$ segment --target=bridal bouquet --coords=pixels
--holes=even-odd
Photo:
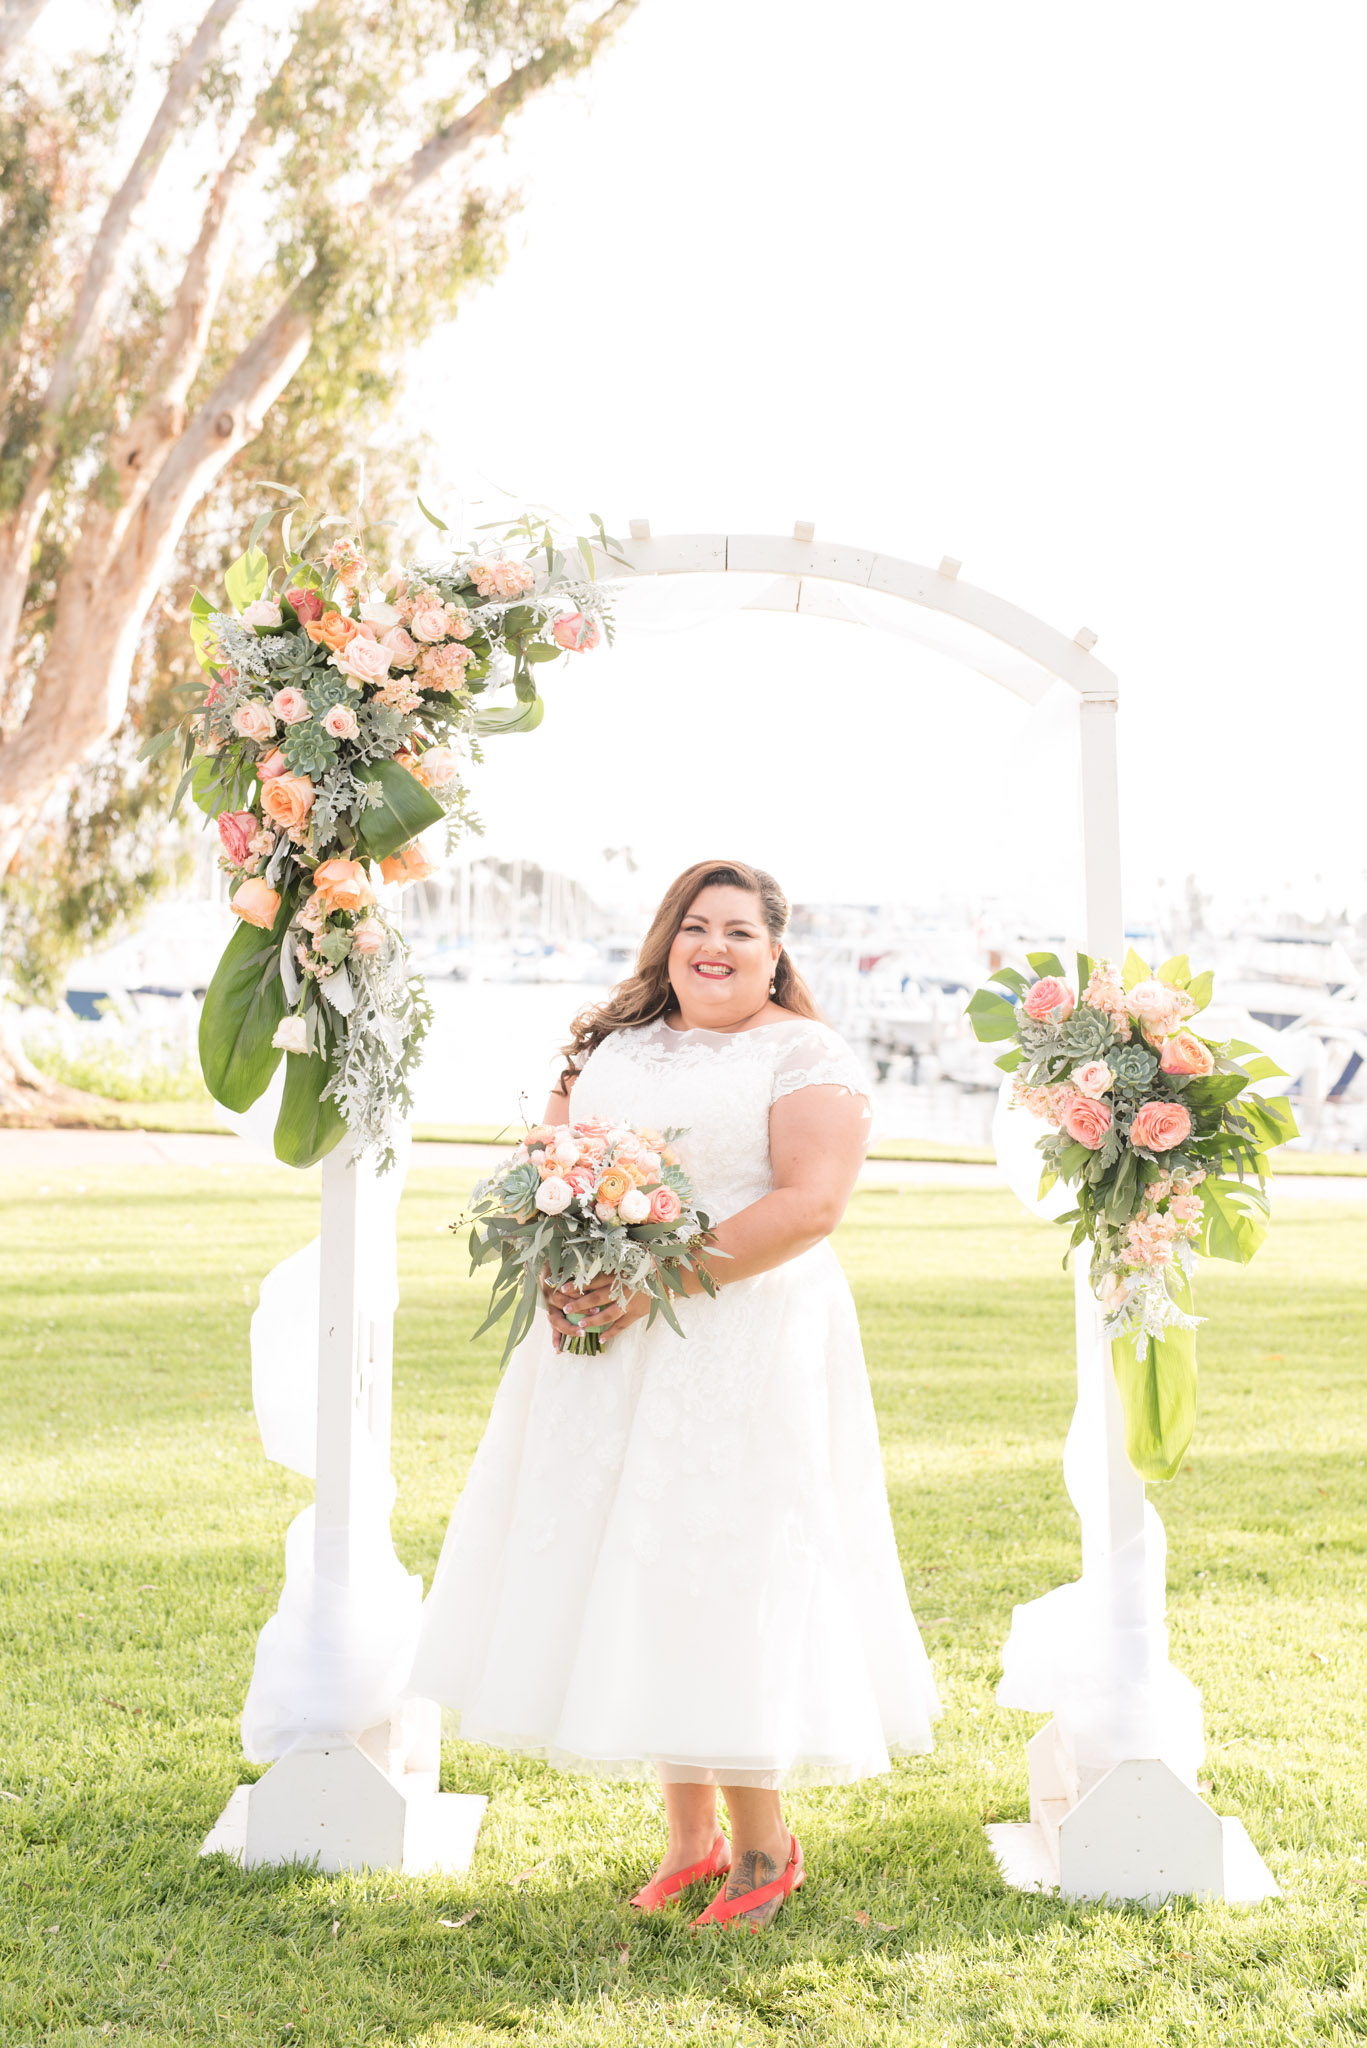
[[[1185,955],[1168,960],[1155,972],[1132,951],[1121,970],[1078,954],[1076,993],[1052,952],[1027,955],[1037,980],[1001,968],[967,1005],[979,1041],[1014,1041],[996,1064],[1014,1075],[1014,1100],[1051,1128],[1037,1143],[1043,1158],[1041,1196],[1059,1179],[1076,1191],[1077,1205],[1058,1220],[1073,1225],[1069,1249],[1091,1242],[1090,1282],[1102,1305],[1126,1421],[1128,1456],[1145,1479],[1174,1477],[1191,1439],[1197,1402],[1192,1282],[1197,1254],[1247,1263],[1266,1238],[1268,1151],[1297,1134],[1288,1103],[1249,1092],[1251,1083],[1282,1072],[1252,1045],[1204,1038],[1191,1022],[1211,999],[1213,974],[1192,975]]]
[[[273,514],[258,519],[246,552],[225,574],[226,605],[194,595],[189,630],[207,682],[192,687],[181,720],[143,750],[148,757],[181,737],[184,769],[180,785],[217,824],[232,910],[240,921],[208,988],[200,1025],[201,1064],[210,1093],[228,1108],[243,1111],[264,1092],[283,1054],[289,1058],[275,1152],[298,1167],[320,1160],[349,1127],[358,1148],[376,1146],[389,1163],[394,1121],[412,1105],[408,1079],[431,1014],[420,982],[409,975],[403,939],[380,903],[377,884],[417,881],[433,872],[418,837],[434,823],[465,824],[465,761],[478,761],[481,737],[532,730],[543,716],[533,671],[541,664],[595,647],[610,624],[604,592],[568,576],[566,558],[544,532],[545,566],[498,551],[464,552],[378,576],[354,536],[315,544],[319,521],[293,538],[288,513],[274,564],[258,544]],[[508,687],[513,701],[491,706],[485,696]],[[539,532],[526,522],[509,531],[528,542]],[[592,544],[582,542],[577,554],[592,570]]]
[[[489,1313],[476,1336],[513,1311],[502,1360],[504,1365],[534,1319],[542,1273],[556,1286],[585,1286],[607,1275],[618,1302],[638,1291],[652,1295],[647,1328],[660,1313],[679,1335],[683,1333],[670,1301],[687,1270],[695,1270],[706,1293],[715,1294],[715,1284],[695,1253],[710,1229],[670,1143],[680,1131],[661,1132],[589,1118],[572,1124],[531,1128],[506,1165],[474,1189],[470,1243],[471,1270],[498,1259]],[[571,1353],[598,1354],[604,1347],[597,1331],[583,1331],[565,1345]]]

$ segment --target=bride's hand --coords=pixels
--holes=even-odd
[[[624,1302],[615,1299],[611,1280],[602,1277],[582,1289],[573,1285],[553,1287],[547,1275],[542,1275],[542,1291],[550,1323],[560,1350],[563,1340],[593,1330],[605,1341],[649,1313],[650,1296],[642,1291],[628,1296]]]

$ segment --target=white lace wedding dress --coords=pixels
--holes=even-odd
[[[899,1567],[854,1304],[834,1252],[826,1242],[774,1270],[679,1304],[684,1340],[662,1323],[632,1325],[596,1358],[555,1352],[544,1315],[511,1359],[442,1550],[408,1690],[455,1709],[463,1736],[589,1773],[773,1786],[843,1782],[888,1770],[889,1754],[928,1751],[935,1689]],[[786,1018],[745,1032],[675,1031],[661,1023],[615,1033],[590,1055],[572,1092],[573,1113],[685,1130],[677,1151],[711,1220],[721,1221],[770,1191],[769,1110],[778,1097],[809,1086],[867,1087],[852,1053],[827,1025]]]

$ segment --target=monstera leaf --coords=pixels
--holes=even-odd
[[[302,1168],[312,1166],[332,1150],[345,1132],[346,1125],[333,1097],[324,1098],[323,1091],[330,1077],[330,1065],[324,1055],[316,1051],[306,1054],[288,1054],[284,1092],[275,1128],[274,1147],[277,1158],[286,1164]]]
[[[441,806],[415,777],[393,759],[370,763],[358,776],[380,792],[381,803],[364,808],[357,828],[363,851],[378,862],[389,856],[445,816]]]
[[[207,990],[199,1028],[199,1052],[205,1082],[213,1098],[232,1111],[244,1111],[263,1094],[282,1055],[271,1042],[287,1006],[278,968],[281,945],[294,908],[294,893],[284,891],[271,933],[244,922],[232,935]]]
[[[1125,1417],[1126,1452],[1131,1464],[1144,1480],[1166,1480],[1175,1477],[1191,1442],[1196,1414],[1197,1382],[1194,1329],[1169,1326],[1161,1342],[1150,1338],[1141,1357],[1136,1360],[1133,1336],[1116,1338],[1112,1345],[1113,1367]],[[1180,1275],[1171,1274],[1172,1293],[1180,1306],[1190,1314],[1192,1307],[1190,1287]]]

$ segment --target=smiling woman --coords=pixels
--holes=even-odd
[[[803,1877],[802,1851],[782,1819],[783,1787],[847,1782],[888,1771],[890,1754],[928,1751],[936,1695],[898,1563],[858,1325],[849,1289],[826,1238],[840,1221],[863,1160],[868,1128],[867,1084],[849,1049],[822,1020],[783,946],[788,907],[773,877],[739,862],[692,867],[669,888],[642,947],[636,973],[576,1024],[567,1067],[544,1120],[598,1132],[630,1166],[633,1129],[667,1129],[711,1227],[704,1279],[687,1269],[674,1308],[686,1341],[648,1317],[648,1294],[615,1298],[609,1282],[546,1292],[546,1312],[514,1354],[442,1553],[409,1688],[456,1710],[465,1736],[595,1774],[661,1778],[670,1828],[664,1858],[632,1904],[652,1913],[695,1882],[727,1878],[696,1924],[770,1920]],[[583,1356],[559,1348],[586,1327],[599,1330],[609,1355]],[[731,1841],[717,1827],[717,1787],[731,1815]]]

